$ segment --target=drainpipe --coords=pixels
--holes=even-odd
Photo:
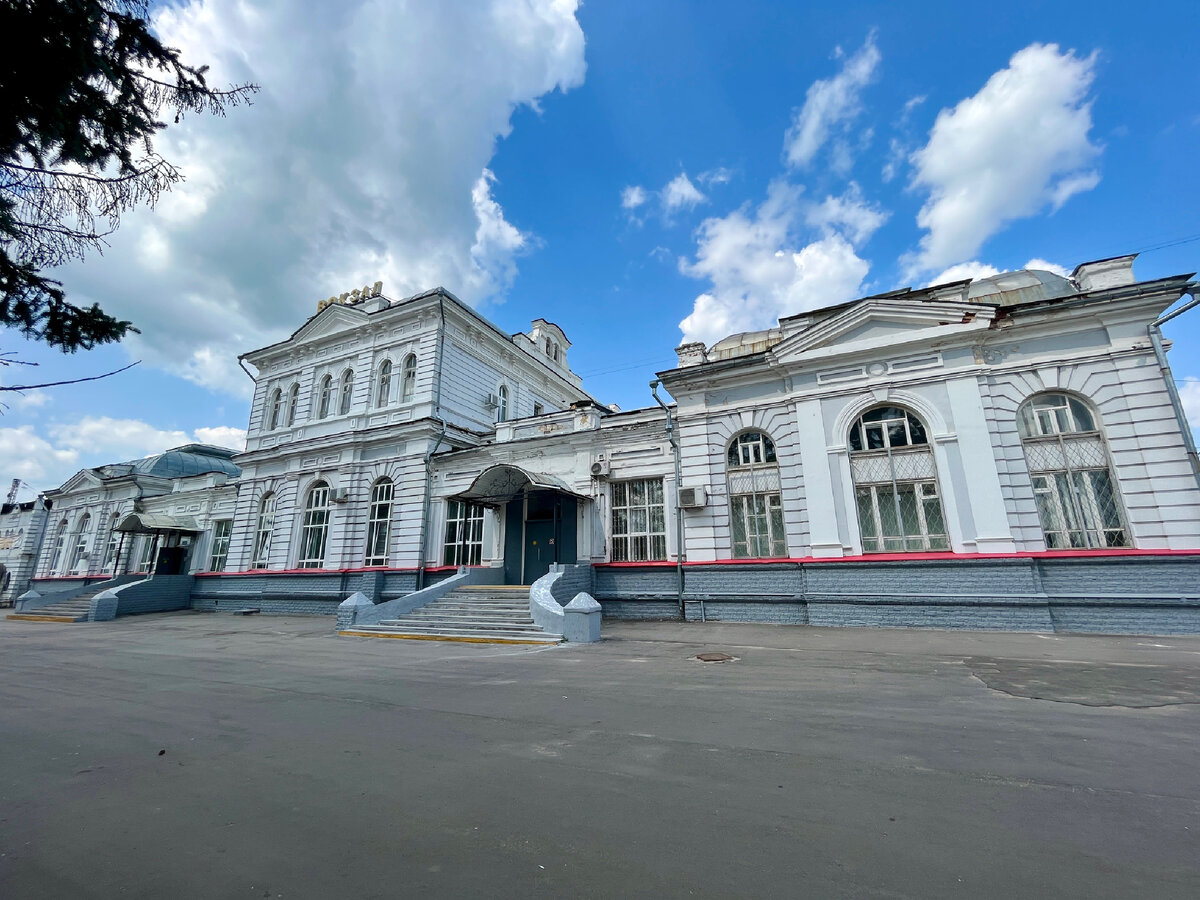
[[[686,620],[684,600],[684,575],[683,566],[684,552],[683,513],[679,501],[679,492],[681,488],[681,449],[675,427],[672,411],[656,393],[661,382],[657,380],[650,382],[652,395],[657,403],[664,409],[666,416],[666,424],[665,429],[673,450],[676,493],[675,513],[676,519],[677,558],[676,563],[677,587],[677,598],[681,619]],[[701,622],[706,621],[704,603],[700,600]]]
[[[440,403],[441,389],[441,373],[444,344],[445,325],[444,294],[438,293],[440,322],[434,372],[435,388],[435,414],[441,426],[437,441],[424,455],[424,484],[417,579],[416,589],[420,590],[425,587],[426,559],[426,548],[429,512],[431,500],[432,479],[430,467],[431,458],[439,448],[446,435],[447,426],[443,417]]]
[[[1197,294],[1200,283],[1192,282],[1186,286],[1184,293],[1191,295],[1192,299],[1180,308],[1162,315],[1148,326],[1148,333],[1175,415],[1180,426],[1187,454],[1193,470],[1193,474],[1200,487],[1200,458],[1197,453],[1197,448],[1163,347],[1160,326],[1165,323],[1200,304],[1200,298]]]

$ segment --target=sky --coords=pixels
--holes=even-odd
[[[130,371],[87,384],[0,395],[0,479],[22,478],[22,500],[60,484],[80,468],[144,456],[194,439],[241,449],[253,384],[236,357],[294,332],[322,298],[381,280],[392,299],[442,285],[510,333],[542,316],[560,325],[573,343],[568,360],[596,399],[628,409],[649,405],[653,373],[674,366],[676,345],[773,325],[777,317],[891,289],[1029,267],[1067,272],[1080,262],[1136,252],[1139,280],[1200,270],[1200,67],[1187,39],[1200,23],[1196,3],[954,3],[576,2],[572,0],[445,0],[436,4],[387,0],[194,0],[155,5],[154,28],[192,64],[209,64],[209,83],[254,82],[262,87],[252,104],[220,117],[190,116],[160,133],[155,147],[182,168],[187,180],[152,208],[128,214],[104,253],[56,270],[75,303],[96,303],[141,329],[120,344],[67,356],[0,330],[0,351],[38,365],[0,367],[3,385],[82,378],[141,361]],[[1200,308],[1166,325],[1174,373],[1193,424],[1200,425]]]

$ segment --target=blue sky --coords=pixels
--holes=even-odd
[[[191,118],[163,133],[158,149],[182,166],[189,180],[156,208],[129,215],[106,253],[60,271],[71,295],[133,320],[143,332],[121,345],[65,357],[5,333],[0,347],[40,367],[0,369],[5,384],[91,375],[141,358],[136,370],[104,381],[11,397],[0,424],[0,477],[26,480],[24,495],[54,486],[82,466],[144,455],[193,438],[235,445],[248,417],[249,379],[237,368],[236,355],[290,333],[329,295],[380,279],[394,298],[442,283],[508,331],[525,330],[538,315],[559,323],[574,343],[570,362],[597,398],[629,408],[646,404],[653,371],[672,366],[676,344],[771,324],[776,316],[940,277],[1020,268],[1034,260],[1069,269],[1083,261],[1141,250],[1135,272],[1143,280],[1200,269],[1200,167],[1200,67],[1185,38],[1200,25],[1194,3],[1009,3],[982,14],[971,4],[598,3],[577,8],[568,0],[504,0],[404,5],[375,0],[329,3],[209,0],[156,7],[156,27],[190,61],[210,63],[215,81],[253,80],[263,86],[253,106],[220,119]],[[1200,417],[1200,311],[1168,325],[1172,364],[1195,423]]]

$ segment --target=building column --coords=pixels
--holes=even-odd
[[[810,533],[810,552],[815,557],[839,557],[844,555],[843,543],[838,528],[834,494],[820,400],[812,399],[796,403],[798,442],[800,450]]]
[[[956,431],[975,531],[976,552],[989,553],[1010,553],[1016,550],[1002,493],[986,414],[983,407],[978,381],[974,376],[948,380],[946,386]]]

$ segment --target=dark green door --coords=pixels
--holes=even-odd
[[[555,522],[551,520],[530,520],[525,523],[525,540],[523,584],[531,584],[539,578],[548,573],[550,564],[556,561],[555,552]]]

